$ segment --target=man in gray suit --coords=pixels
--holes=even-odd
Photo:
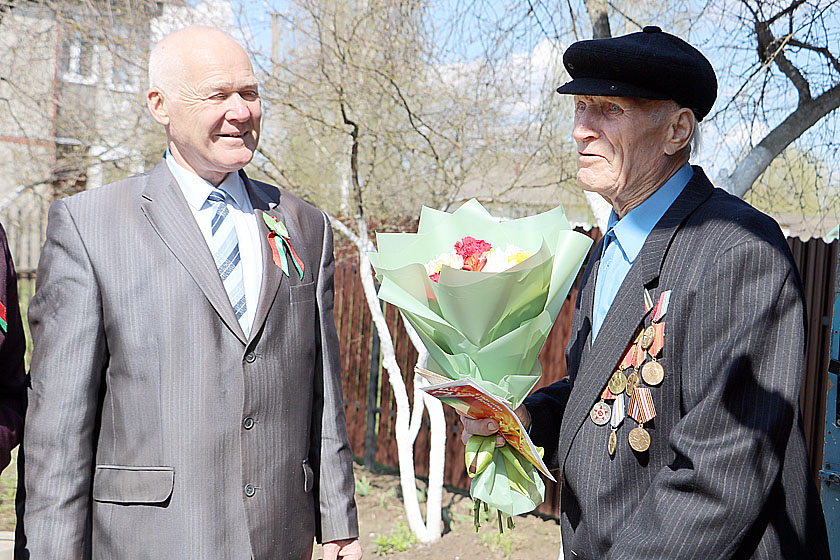
[[[231,37],[215,29],[192,27],[171,34],[154,47],[150,59],[149,111],[167,132],[168,148],[163,162],[145,174],[53,203],[29,316],[34,340],[30,401],[25,430],[26,550],[35,559],[107,558],[122,559],[309,559],[316,534],[326,558],[360,559],[350,447],[347,440],[340,383],[339,347],[334,324],[332,234],[325,214],[286,192],[248,178],[241,170],[251,159],[259,138],[261,107],[257,83],[247,54]]]
[[[709,60],[687,43],[652,26],[640,32],[620,37],[574,43],[564,54],[564,64],[572,79],[557,91],[574,96],[579,185],[609,200],[613,210],[605,237],[595,246],[582,278],[567,354],[568,377],[531,395],[518,411],[536,444],[545,447],[547,463],[559,470],[561,485],[561,528],[565,556],[574,559],[783,558],[828,559],[826,529],[806,454],[798,404],[805,343],[804,305],[799,277],[779,225],[744,202],[711,185],[701,168],[687,164],[700,120],[708,114],[716,97],[717,82]],[[487,435],[498,429],[493,421],[464,419],[464,440],[472,433]]]

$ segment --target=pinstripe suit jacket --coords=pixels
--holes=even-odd
[[[816,490],[809,470],[798,404],[804,357],[804,305],[799,278],[784,238],[775,222],[737,198],[713,187],[698,166],[692,179],[653,230],[619,290],[594,343],[591,339],[591,315],[601,245],[597,244],[584,274],[567,354],[568,378],[533,394],[525,403],[533,418],[532,438],[545,447],[549,463],[561,471],[561,524],[566,558],[610,559],[747,558],[828,558],[826,531]],[[626,437],[636,423],[628,417],[617,432],[618,444],[614,458],[607,453],[609,426],[596,426],[588,416],[638,327],[651,324],[650,314],[645,312],[643,292],[647,286],[655,302],[661,291],[672,290],[660,360],[666,373],[663,383],[651,389],[657,416],[645,426],[651,437],[650,450],[639,454],[630,448]]]
[[[58,201],[51,206],[46,242],[39,265],[37,289],[29,311],[34,344],[31,372],[32,387],[25,431],[26,545],[32,558],[58,560],[91,556],[103,559],[308,559],[315,534],[326,541],[357,536],[351,456],[345,428],[333,307],[332,233],[326,215],[286,192],[242,176],[254,207],[261,233],[264,274],[255,321],[249,340],[243,334],[201,232],[165,163],[149,173]],[[262,211],[282,219],[305,266],[305,276],[285,276],[272,262]]]

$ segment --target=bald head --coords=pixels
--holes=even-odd
[[[159,89],[165,94],[173,94],[176,90],[179,83],[185,79],[187,72],[204,58],[210,56],[217,50],[233,51],[247,58],[247,54],[241,46],[228,34],[218,29],[204,26],[191,26],[171,33],[159,41],[153,48],[150,54],[149,65],[149,87]]]
[[[150,58],[149,72],[151,85],[147,92],[147,105],[152,117],[166,129],[169,152],[178,165],[217,186],[229,173],[237,171],[251,161],[259,140],[261,107],[257,80],[250,60],[245,50],[228,35],[220,30],[204,27],[189,27],[168,35],[153,48]]]

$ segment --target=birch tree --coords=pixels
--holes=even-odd
[[[274,16],[273,33],[275,44],[263,91],[269,127],[277,133],[265,135],[258,163],[265,176],[329,210],[335,230],[352,241],[358,250],[362,282],[382,347],[383,365],[392,386],[397,409],[396,426],[402,490],[409,527],[423,542],[440,538],[446,427],[441,403],[418,390],[426,381],[415,375],[413,407],[409,405],[403,374],[394,358],[393,341],[382,314],[366,252],[374,249],[368,234],[370,219],[399,214],[415,215],[422,204],[448,210],[474,195],[487,205],[516,205],[522,213],[555,205],[558,198],[582,198],[574,186],[573,158],[562,107],[549,101],[559,63],[559,48],[542,39],[529,19],[521,19],[515,5],[501,10],[491,2],[431,6],[422,2],[297,0],[290,8]],[[416,498],[413,448],[425,409],[431,422],[430,471],[425,521]],[[415,333],[406,326],[422,362],[427,354]],[[349,225],[334,216],[350,216]]]

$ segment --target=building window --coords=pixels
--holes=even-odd
[[[97,79],[96,70],[97,54],[94,42],[77,30],[62,42],[60,65],[62,77],[65,81],[90,85],[96,83]]]
[[[140,42],[138,38],[132,37],[124,27],[115,27],[112,31],[112,36],[106,47],[108,51],[108,59],[110,63],[110,72],[108,72],[107,84],[109,88],[115,91],[135,93],[139,91],[141,70],[139,64],[142,56],[139,52],[138,46]]]

